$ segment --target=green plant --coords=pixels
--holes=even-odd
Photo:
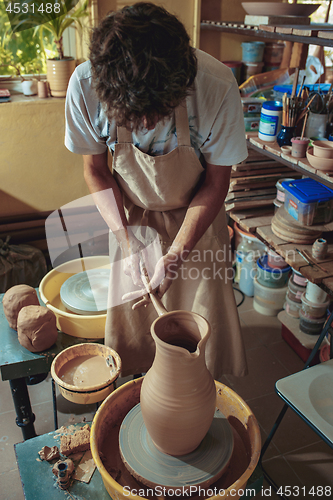
[[[0,0],[0,75],[13,77],[17,76],[22,77],[26,73],[32,73],[34,69],[41,73],[46,73],[46,58],[45,53],[42,49],[40,36],[34,33],[34,28],[28,29],[21,31],[13,32],[11,25],[8,18],[8,14],[5,10],[6,6],[4,2]],[[44,30],[43,39],[43,46],[51,52],[55,53],[55,46],[51,41],[51,34]]]
[[[45,3],[38,0],[34,4],[34,14],[24,16],[21,14],[11,16],[11,24],[13,27],[13,32],[32,27],[35,29],[34,34],[39,33],[42,47],[43,47],[43,37],[44,31],[49,32],[53,38],[55,43],[58,55],[58,59],[64,59],[63,40],[62,36],[65,30],[71,26],[77,26],[82,27],[82,18],[89,16],[88,7],[91,0],[82,0],[78,2],[75,0],[49,0],[47,4],[53,6],[48,13],[44,7]],[[60,6],[60,15],[58,14]]]

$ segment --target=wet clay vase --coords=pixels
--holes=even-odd
[[[152,300],[160,315],[153,323],[151,327],[151,333],[156,345],[156,352],[152,366],[145,376],[142,384],[140,400],[143,419],[148,432],[155,445],[161,452],[176,456],[190,453],[197,448],[208,431],[214,416],[216,401],[216,390],[213,378],[205,365],[205,347],[210,334],[210,326],[204,318],[197,314],[185,311],[167,312],[162,304]]]

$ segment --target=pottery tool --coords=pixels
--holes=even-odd
[[[313,95],[307,104],[301,112],[298,118],[297,117],[296,126],[299,122],[305,115],[309,109],[312,103],[317,96],[317,94]]]
[[[305,129],[309,113],[309,111],[308,109],[304,119],[301,133],[301,141],[304,137]]]
[[[327,273],[328,271],[323,266],[319,264],[314,260],[312,258],[309,254],[307,250],[303,250],[303,253],[308,259],[309,260],[316,266],[324,272]]]
[[[295,249],[304,260],[312,267],[316,266],[321,270],[326,273],[327,273],[327,270],[317,263],[312,260],[312,259],[306,251],[307,250],[302,251],[296,248]]]

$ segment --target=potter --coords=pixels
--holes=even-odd
[[[110,275],[109,300],[104,342],[118,352],[122,360],[122,376],[146,372],[151,367],[155,352],[155,343],[149,332],[151,324],[156,318],[156,311],[146,299],[133,311],[134,300],[154,289],[169,311],[179,309],[196,313],[207,319],[213,329],[205,347],[206,364],[216,380],[225,373],[241,376],[247,372],[244,348],[231,280],[220,279],[233,267],[228,257],[216,267],[222,271],[209,273],[214,278],[206,281],[200,266],[213,268],[213,263],[194,263],[188,256],[194,251],[212,250],[213,256],[230,244],[224,207],[224,202],[229,186],[231,167],[247,158],[242,107],[237,83],[230,69],[207,53],[191,47],[187,32],[179,20],[160,6],[143,2],[109,13],[93,31],[90,46],[90,60],[78,66],[71,77],[66,98],[66,147],[74,153],[83,155],[84,178],[99,210],[111,230],[109,250],[111,263],[122,262],[122,270]],[[152,262],[145,250],[151,242],[147,236],[151,227],[157,233],[162,253],[157,262]],[[188,280],[170,275],[182,265],[186,266],[188,276],[193,265],[199,270],[198,279]],[[114,284],[123,294],[134,293],[117,306],[111,304]],[[112,173],[108,165],[107,152],[112,154]],[[150,280],[147,287],[142,279],[146,270]]]

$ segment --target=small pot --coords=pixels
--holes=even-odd
[[[298,158],[302,158],[306,156],[306,151],[308,147],[309,142],[310,142],[309,138],[293,137],[292,139],[291,137],[292,148],[291,155],[294,157]]]
[[[37,93],[37,80],[35,79],[31,80],[24,80],[21,82],[22,90],[23,94],[27,96],[36,95]]]

